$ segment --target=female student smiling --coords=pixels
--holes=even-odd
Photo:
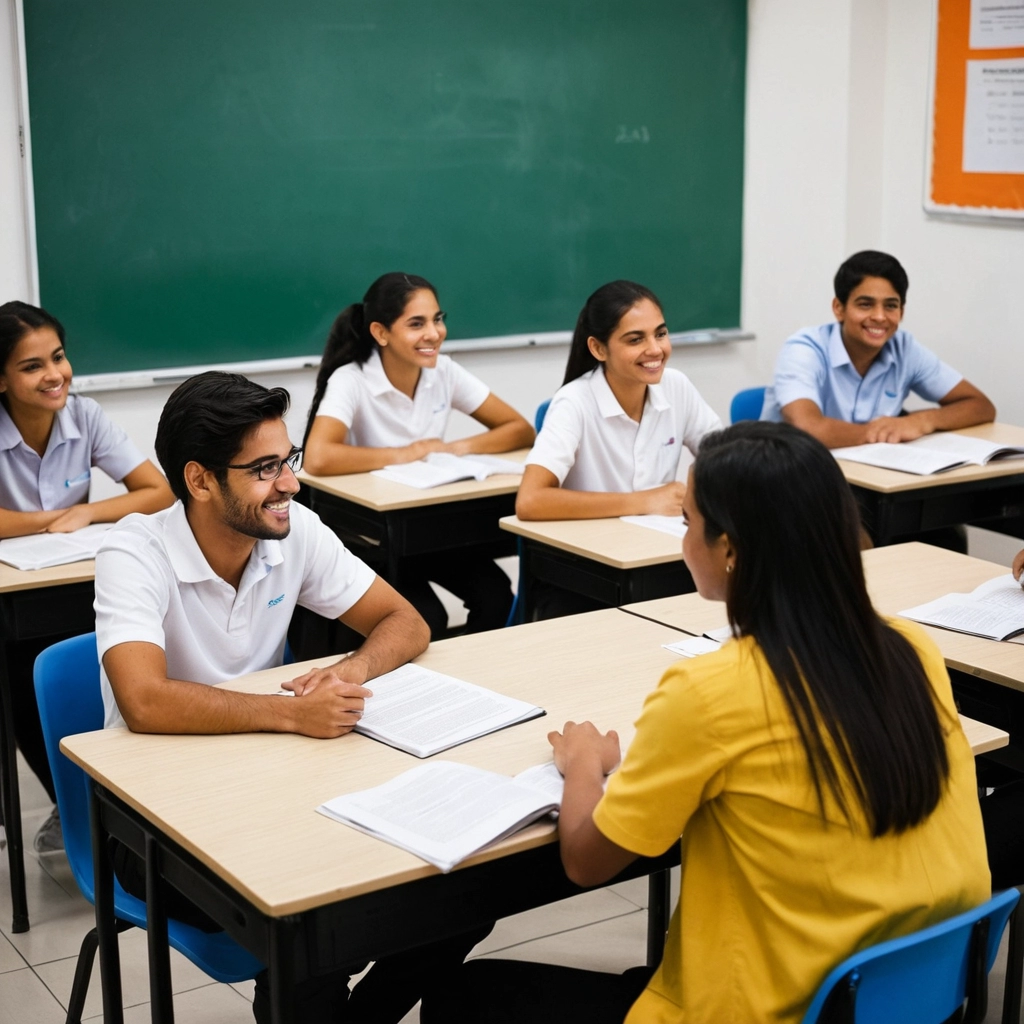
[[[553,397],[535,446],[529,457],[515,506],[518,517],[531,520],[600,518],[636,514],[680,515],[684,485],[676,479],[683,446],[695,453],[703,437],[722,423],[682,372],[665,367],[672,350],[660,301],[649,289],[629,281],[616,281],[599,288],[587,301],[576,324],[562,388]]]
[[[58,320],[44,310],[17,300],[0,305],[0,539],[44,532],[72,532],[92,523],[113,522],[132,512],[152,513],[170,505],[174,499],[163,475],[105,415],[95,400],[68,394],[73,371],[65,353],[65,330]],[[32,643],[17,645],[10,652],[12,677],[24,676],[25,685],[12,686],[14,729],[19,746],[52,800],[56,800],[31,685],[32,663],[41,646]],[[126,486],[127,494],[93,502],[88,499],[93,465]],[[35,845],[40,853],[63,848],[56,809],[36,836]]]
[[[943,658],[921,629],[905,620],[882,620],[870,605],[861,565],[856,504],[835,461],[821,443],[790,425],[747,422],[707,437],[694,465],[683,504],[688,526],[683,554],[702,597],[723,602],[735,636],[716,652],[675,664],[646,701],[621,767],[605,782],[620,760],[618,736],[570,722],[549,737],[566,785],[558,824],[562,860],[569,878],[586,887],[608,882],[638,856],[657,856],[682,839],[682,887],[660,967],[614,975],[539,964],[479,960],[462,967],[450,994],[424,1003],[421,1021],[510,1021],[667,1022],[758,1021],[797,1024],[826,973],[854,951],[935,923],[988,899],[990,888],[972,752],[960,727]]]
[[[421,276],[390,272],[375,280],[361,302],[348,307],[335,319],[326,344],[307,425],[304,466],[317,475],[357,473],[421,459],[433,452],[468,453],[498,453],[529,446],[535,434],[524,418],[488,390],[487,386],[439,351],[446,336],[445,314],[439,307],[435,288]],[[448,621],[445,609],[427,582],[434,581],[459,596],[468,608],[468,632],[503,626],[513,601],[508,579],[486,552],[461,549],[454,558],[449,552],[407,560],[401,580],[391,581],[427,620],[434,638],[442,635]],[[486,428],[484,432],[452,442],[442,440],[453,408],[470,415]]]

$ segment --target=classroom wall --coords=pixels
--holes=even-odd
[[[768,381],[778,348],[795,328],[829,319],[831,276],[844,255],[864,246],[890,249],[906,264],[911,279],[906,326],[992,396],[1004,421],[1024,424],[1024,397],[1015,377],[1023,320],[1009,302],[1020,294],[1024,256],[1024,223],[994,226],[927,219],[922,209],[932,0],[750,0],[744,217],[743,326],[757,334],[757,341],[678,350],[673,357],[725,420],[731,395],[738,389]],[[10,17],[0,17],[0,295],[26,295],[27,277],[17,133],[16,67]],[[466,353],[459,360],[528,416],[559,384],[567,350],[561,346],[540,350]],[[145,451],[151,451],[157,416],[169,388],[100,393],[95,396]],[[294,397],[293,434],[298,437],[313,385],[311,371],[259,379],[290,388]],[[453,424],[453,434],[467,431],[467,424]]]

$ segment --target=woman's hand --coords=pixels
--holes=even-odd
[[[45,532],[62,533],[74,532],[92,523],[92,507],[86,503],[72,506],[65,511],[47,527]]]
[[[564,777],[569,769],[577,767],[599,769],[601,776],[609,775],[618,765],[621,759],[619,738],[614,729],[603,735],[590,721],[578,724],[572,721],[567,721],[561,732],[553,731],[548,734],[548,738],[553,747],[555,764]]]

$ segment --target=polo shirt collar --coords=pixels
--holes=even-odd
[[[380,355],[379,348],[375,347],[371,355],[362,366],[362,371],[371,394],[375,397],[379,397],[386,393],[391,392],[402,394],[390,381],[385,373]],[[423,389],[430,389],[434,386],[435,368],[423,368],[416,389],[417,394]]]
[[[66,441],[81,438],[81,433],[67,405],[57,412],[47,446],[47,452],[55,450],[58,446]],[[0,403],[0,450],[11,450],[24,443],[21,434],[6,408]]]
[[[835,368],[853,364],[842,340],[841,327],[837,321],[830,325],[828,349],[830,367]],[[884,346],[869,368],[869,372],[876,367],[884,368],[894,361],[894,352],[891,338]]]
[[[618,401],[607,382],[603,366],[599,366],[592,373],[590,384],[595,396],[599,412],[603,418],[627,415]],[[670,403],[660,384],[647,386],[645,404],[649,404],[655,411],[662,411],[669,408]]]
[[[183,583],[193,583],[220,579],[206,560],[196,540],[186,516],[184,505],[179,500],[168,510],[165,531],[165,543],[171,565],[179,581]],[[258,540],[243,577],[249,572],[254,561],[262,561],[268,569],[284,561],[280,540]]]

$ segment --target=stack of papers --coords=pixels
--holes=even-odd
[[[1005,640],[1024,632],[1024,588],[1008,574],[986,582],[968,594],[952,593],[928,603],[900,612],[902,616],[918,622],[995,640]]]
[[[545,715],[544,709],[479,686],[412,664],[408,664],[367,682],[374,695],[366,700],[364,713],[355,731],[421,758],[431,755],[507,727]]]
[[[489,476],[499,474],[523,475],[523,463],[490,455],[476,455],[458,456],[448,453],[436,452],[419,461],[389,466],[372,471],[372,475],[398,483],[421,489],[426,489],[466,479],[483,480]]]
[[[668,534],[681,539],[686,531],[686,526],[681,516],[664,516],[650,514],[652,515],[636,515],[620,517],[622,521]]]
[[[1014,458],[1024,458],[1024,447],[999,444],[950,432],[938,432],[913,441],[899,444],[877,443],[833,449],[834,458],[920,475],[929,475],[968,465],[987,465],[990,461]]]
[[[95,558],[104,537],[113,524],[101,523],[88,526],[72,533],[43,533],[8,539],[0,541],[0,561],[20,570],[36,570]]]
[[[732,629],[729,625],[705,632],[701,637],[690,637],[672,644],[661,645],[666,649],[681,656],[690,658],[719,650],[723,644],[732,637]]]
[[[562,799],[562,778],[553,764],[535,766],[512,778],[471,766],[443,761],[416,766],[381,786],[335,798],[317,808],[321,814],[413,853],[447,873],[461,861],[559,807]]]

